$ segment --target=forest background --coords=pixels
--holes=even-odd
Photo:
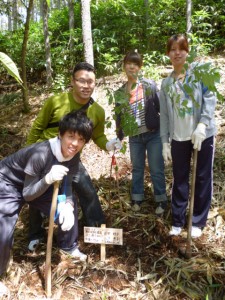
[[[180,0],[164,0],[160,1],[154,0],[111,0],[103,1],[98,0],[94,1],[82,1],[91,6],[91,19],[94,59],[94,63],[97,70],[97,77],[118,73],[121,59],[128,50],[137,49],[144,57],[144,66],[156,77],[154,66],[159,63],[168,63],[165,53],[165,45],[169,36],[176,33],[185,33],[187,29],[187,2],[192,3],[191,18],[191,30],[189,29],[192,46],[196,48],[200,57],[204,54],[213,53],[224,50],[225,40],[225,5],[224,0],[213,1],[199,0],[190,1]],[[51,54],[51,69],[55,87],[62,90],[69,81],[69,73],[74,64],[84,60],[84,45],[83,41],[81,5],[80,1],[53,0],[49,1],[47,16],[49,45]],[[7,53],[20,68],[21,60],[21,52],[24,35],[24,23],[26,10],[29,6],[29,0],[23,1],[17,0],[9,1],[3,0],[0,5],[1,22],[0,43],[0,52]],[[26,57],[26,68],[29,81],[38,81],[46,76],[46,63],[45,38],[43,32],[43,6],[46,0],[35,1],[32,9]],[[71,7],[74,12],[74,28],[71,32]]]
[[[111,154],[100,150],[92,143],[87,145],[82,160],[89,172],[97,189],[107,220],[107,226],[124,229],[124,246],[107,246],[107,261],[101,265],[98,245],[83,243],[83,220],[79,216],[80,244],[81,250],[88,254],[88,263],[84,265],[60,255],[55,244],[53,246],[52,267],[53,275],[53,299],[106,299],[183,300],[190,299],[225,300],[225,266],[224,262],[225,222],[225,189],[224,184],[225,176],[224,117],[225,75],[225,1],[143,0],[103,0],[89,1],[57,0],[51,1],[39,0],[3,0],[0,4],[0,51],[8,55],[16,64],[20,73],[23,69],[23,52],[26,27],[26,12],[31,8],[25,60],[29,109],[25,112],[21,87],[0,64],[0,159],[18,150],[25,142],[27,133],[44,101],[48,96],[68,89],[70,84],[70,73],[75,63],[86,60],[82,5],[88,4],[91,14],[91,34],[93,45],[92,50],[97,74],[96,99],[105,108],[107,117],[111,118],[111,108],[108,102],[107,91],[116,89],[125,80],[122,71],[122,59],[127,51],[136,49],[143,54],[144,62],[143,74],[156,80],[159,87],[162,79],[170,72],[171,68],[165,53],[165,45],[169,36],[176,33],[189,33],[193,52],[205,62],[210,62],[220,69],[221,81],[218,87],[222,97],[218,102],[216,114],[218,130],[214,169],[214,196],[207,226],[202,237],[192,243],[192,258],[188,260],[178,254],[180,249],[186,245],[186,233],[179,238],[171,239],[168,235],[171,217],[169,208],[164,219],[155,217],[151,180],[147,168],[145,176],[145,193],[146,201],[140,214],[133,214],[129,208],[129,193],[131,173],[129,153],[121,154],[117,157],[118,171],[111,166]],[[16,226],[12,265],[8,274],[2,279],[11,292],[4,299],[44,299],[44,276],[46,243],[41,244],[34,254],[27,251],[28,212],[26,206]],[[166,169],[167,192],[169,196],[172,184],[171,164]],[[114,137],[114,128],[107,128],[108,136]],[[188,24],[187,6],[191,3],[192,7]],[[49,65],[51,79],[48,83],[48,69]],[[74,23],[71,27],[71,21],[74,17]]]

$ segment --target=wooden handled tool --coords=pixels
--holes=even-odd
[[[51,297],[51,264],[52,244],[53,236],[54,222],[54,218],[56,210],[57,204],[57,198],[59,190],[59,187],[60,181],[56,181],[55,183],[54,181],[54,188],[53,192],[51,208],[49,222],[48,234],[47,245],[46,255],[45,274],[45,290],[47,297]]]

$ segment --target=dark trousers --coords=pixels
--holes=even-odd
[[[171,147],[173,166],[173,176],[172,199],[172,225],[178,227],[183,227],[186,222],[186,212],[190,191],[189,181],[191,164],[191,159],[193,151],[193,144],[189,141],[180,142],[173,140]],[[198,153],[196,174],[195,191],[192,225],[199,227],[204,227],[206,224],[208,214],[211,203],[212,196],[213,176],[214,143],[214,137],[212,136],[203,141],[201,149]]]
[[[104,215],[100,204],[99,199],[90,177],[80,160],[79,167],[73,179],[73,188],[79,200],[80,205],[85,219],[86,226],[92,226],[90,227],[98,226],[105,223]],[[30,206],[29,213],[29,218],[30,222],[29,227],[29,240],[37,239],[43,237],[44,232],[42,226],[42,218],[40,214],[40,211]]]
[[[0,183],[0,275],[6,270],[7,266],[10,256],[10,251],[12,247],[13,243],[13,237],[14,231],[19,214],[25,202],[22,196],[22,192],[17,190],[14,186],[8,184],[2,180]],[[61,249],[68,250],[72,249],[76,246],[77,242],[78,231],[77,212],[77,206],[75,201],[74,210],[75,223],[70,231],[62,231],[60,225],[58,228],[58,244]],[[52,185],[43,195],[33,201],[29,202],[30,207],[32,207],[48,215],[51,207],[52,193]]]

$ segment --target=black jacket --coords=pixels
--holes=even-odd
[[[159,123],[160,110],[158,94],[156,83],[152,80],[146,79],[144,78],[140,80],[143,86],[145,103],[145,119],[146,127],[150,130],[158,130],[159,128]],[[124,137],[124,134],[123,129],[121,126],[121,120],[123,116],[122,112],[118,113],[116,113],[116,126],[117,136],[121,141]],[[123,92],[125,96],[125,83],[123,86],[116,91],[114,95],[116,108],[117,107],[121,105],[121,102],[117,99],[119,99],[118,95],[122,95]],[[128,98],[127,101],[129,101]]]

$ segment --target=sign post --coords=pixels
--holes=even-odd
[[[106,244],[117,245],[123,245],[123,229],[108,228],[107,229],[105,224],[102,224],[101,227],[84,227],[84,242],[87,243],[94,243],[101,244],[101,261],[105,261],[106,257]]]

